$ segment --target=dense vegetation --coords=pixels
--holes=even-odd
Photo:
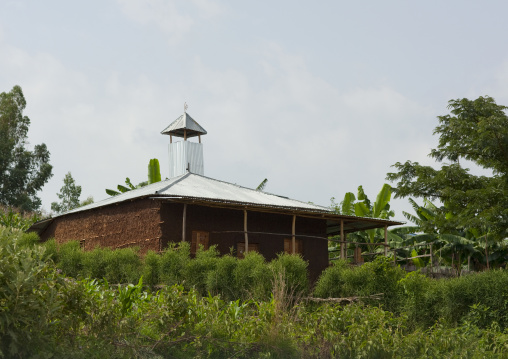
[[[242,261],[230,256],[219,257],[214,249],[199,252],[191,261],[186,244],[170,248],[160,255],[151,253],[141,259],[133,249],[81,251],[76,241],[57,247],[53,240],[39,246],[37,236],[3,228],[0,237],[0,349],[3,357],[65,357],[160,358],[223,357],[246,358],[304,357],[389,358],[424,357],[504,358],[508,356],[508,308],[508,273],[504,270],[491,271],[450,279],[434,280],[417,273],[407,274],[382,258],[358,267],[351,267],[344,262],[339,262],[325,271],[313,289],[307,281],[306,264],[299,256],[283,255],[269,263],[253,252]],[[347,305],[334,302],[315,302],[315,298],[363,296],[358,303]],[[380,301],[370,295],[382,293]]]

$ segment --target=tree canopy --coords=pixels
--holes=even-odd
[[[28,131],[30,124],[30,119],[22,114],[26,106],[26,102],[21,87],[15,85],[10,92],[0,92],[0,204],[16,207],[23,211],[32,211],[40,208],[41,200],[36,195],[52,175],[52,167],[49,163],[50,153],[44,143],[35,146],[32,152],[26,148]]]
[[[54,202],[50,205],[52,210],[58,213],[62,213],[78,207],[81,205],[79,199],[82,190],[81,186],[77,185],[70,172],[68,172],[64,178],[64,184],[57,195],[61,202]]]
[[[443,163],[440,169],[421,165],[417,162],[395,163],[396,172],[387,174],[387,179],[397,182],[393,189],[396,197],[418,197],[441,201],[441,206],[436,208],[436,214],[432,221],[442,233],[452,233],[457,230],[466,229],[473,229],[483,232],[495,233],[498,237],[505,238],[508,234],[508,117],[505,112],[508,107],[499,105],[490,97],[480,97],[476,100],[460,99],[448,101],[451,114],[438,116],[439,124],[433,132],[439,136],[439,147],[430,151],[430,156]],[[492,176],[478,176],[471,174],[468,168],[463,168],[460,163],[461,159],[469,160],[482,167],[492,171]]]

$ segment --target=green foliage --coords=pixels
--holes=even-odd
[[[0,357],[23,357],[28,356],[33,347],[49,352],[51,346],[48,341],[56,331],[51,321],[58,319],[58,312],[61,305],[61,299],[59,295],[61,284],[53,267],[46,263],[43,259],[43,249],[39,247],[32,248],[19,245],[17,240],[2,233],[0,239]]]
[[[138,281],[142,272],[142,263],[137,248],[123,248],[119,250],[111,250],[107,252],[105,269],[106,273],[105,278],[111,283],[134,283]]]
[[[407,161],[403,163],[398,162],[394,166],[398,172],[388,173],[387,179],[397,182],[395,192],[397,197],[416,197],[440,200],[443,205],[436,210],[436,216],[431,220],[441,233],[457,234],[453,230],[476,230],[495,233],[499,239],[506,237],[508,229],[508,138],[508,118],[505,112],[507,107],[498,105],[491,97],[480,97],[475,100],[462,99],[449,101],[451,115],[439,116],[440,125],[433,131],[440,136],[438,148],[431,151],[430,155],[440,162],[446,159],[452,161],[450,164],[444,164],[437,170],[429,166],[423,166],[416,162]],[[462,168],[459,159],[466,159],[494,172],[493,176],[477,176],[470,174],[468,169]]]
[[[38,213],[20,213],[11,207],[6,207],[0,206],[0,226],[2,226],[23,231],[27,230],[32,224],[41,219]]]
[[[265,187],[266,187],[268,180],[266,177],[256,188],[257,191],[264,191]]]
[[[156,183],[161,181],[161,178],[160,167],[158,159],[154,158],[149,161],[148,168],[148,184]]]
[[[126,178],[125,183],[128,186],[118,185],[117,187],[118,191],[107,189],[105,190],[108,195],[113,196],[121,194],[119,193],[124,193],[128,191],[143,187],[149,184],[155,183],[161,181],[160,167],[158,159],[153,159],[149,160],[148,169],[148,181],[142,182],[135,186],[133,185],[128,177]]]
[[[182,274],[185,279],[184,284],[185,289],[190,289],[192,288],[202,295],[207,296],[207,278],[210,271],[214,270],[217,264],[219,253],[214,245],[207,250],[203,250],[202,245],[197,251],[194,259],[187,262]]]
[[[83,252],[82,261],[82,277],[89,278],[94,278],[99,279],[108,278],[112,277],[107,273],[109,268],[111,268],[111,266],[108,267],[108,261],[110,257],[115,254],[111,254],[112,250],[108,248],[95,247],[92,251]]]
[[[55,248],[54,241],[48,241],[42,246],[33,246],[29,240],[22,247],[21,233],[2,229],[0,235],[0,357],[26,358],[222,358],[226,357],[243,358],[456,358],[506,358],[508,338],[508,272],[501,269],[452,279],[434,280],[415,272],[406,275],[385,260],[378,260],[353,269],[344,262],[340,262],[325,272],[319,285],[329,292],[339,288],[335,295],[397,293],[397,297],[389,300],[398,306],[389,308],[387,301],[346,305],[330,304],[309,304],[294,297],[292,291],[275,291],[269,300],[225,301],[223,296],[201,295],[194,289],[185,290],[182,285],[165,286],[152,293],[143,290],[143,280],[137,279],[131,284],[110,287],[109,282],[89,279],[76,280],[59,275],[50,261],[45,261],[47,252]],[[266,279],[266,270],[289,274],[287,283],[299,283],[302,265],[298,256],[281,256],[268,266],[258,253],[249,253],[243,261],[230,256],[219,258],[213,252],[201,251],[198,266],[187,266],[191,261],[187,253],[180,257],[187,267],[206,274],[205,286],[211,284],[219,292],[231,282],[238,288],[249,285],[252,278]],[[158,256],[152,252],[145,257],[144,263],[155,271],[166,253],[183,253],[188,244]],[[59,247],[69,253],[78,251],[75,244]],[[108,258],[113,251],[94,251],[98,257]],[[194,282],[202,283],[203,276],[198,274]]]
[[[64,178],[64,184],[61,188],[59,193],[57,193],[58,198],[60,199],[60,203],[56,202],[51,202],[51,209],[57,213],[62,213],[71,210],[80,206],[79,198],[82,190],[80,186],[76,185],[75,181],[69,171]]]
[[[262,255],[256,252],[251,251],[246,254],[244,259],[237,262],[237,265],[234,271],[234,287],[238,289],[238,298],[243,299],[268,300],[272,289],[273,274]]]
[[[238,263],[238,259],[230,255],[225,255],[217,259],[215,266],[212,270],[208,271],[206,281],[206,288],[209,293],[213,295],[220,295],[224,300],[231,301],[238,299],[239,289],[236,285],[235,280],[235,273]]]
[[[366,298],[365,302],[374,304],[381,303],[386,309],[393,310],[398,307],[400,289],[398,283],[404,276],[405,272],[398,267],[394,267],[389,259],[382,257],[378,257],[373,262],[369,262],[359,267],[354,266],[350,266],[344,261],[338,261],[324,271],[316,284],[314,295],[323,298],[331,297],[340,298],[355,296],[366,296],[383,293],[381,302],[367,300]]]
[[[35,211],[41,206],[41,200],[36,195],[52,175],[52,167],[49,163],[50,154],[45,144],[35,145],[33,152],[24,147],[28,144],[27,136],[30,123],[30,119],[22,114],[27,104],[20,86],[14,86],[10,92],[0,92],[0,205],[18,207],[21,211]]]
[[[377,196],[373,205],[361,186],[358,187],[357,197],[351,192],[346,193],[343,200],[339,206],[335,201],[335,197],[331,199],[331,209],[339,214],[372,218],[389,219],[394,216],[394,212],[390,210],[391,188],[388,184],[384,184]],[[348,240],[352,242],[367,243],[380,243],[384,242],[384,228],[379,228],[363,231],[355,232],[348,235]],[[376,250],[376,246],[372,245],[362,245],[357,246],[364,251],[372,252]],[[389,232],[391,240],[401,241],[401,238],[392,232]],[[328,249],[332,251],[337,251],[337,247],[332,247]],[[378,247],[377,250],[385,252],[383,248]],[[351,253],[353,248],[349,248]]]
[[[65,275],[71,277],[76,278],[83,273],[83,263],[85,255],[81,248],[78,241],[70,241],[61,245],[58,249],[58,260],[57,267],[62,270]]]
[[[297,295],[304,295],[308,293],[309,287],[308,270],[307,272],[308,263],[302,259],[302,257],[298,255],[293,255],[284,253],[282,254],[278,254],[277,258],[270,262],[269,266],[272,271],[274,279],[276,280],[280,278],[284,280],[285,284],[285,288],[287,288],[288,292]]]
[[[162,284],[171,285],[180,284],[185,281],[184,270],[190,260],[190,244],[187,242],[181,242],[179,243],[170,243],[161,256],[160,261],[160,279]]]
[[[161,283],[161,258],[158,254],[153,251],[148,251],[144,257],[143,262],[143,280],[146,285],[153,287]]]

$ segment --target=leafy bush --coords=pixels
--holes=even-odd
[[[0,357],[27,357],[32,355],[34,346],[40,352],[50,353],[51,345],[49,341],[55,332],[53,321],[58,320],[58,311],[62,304],[59,294],[62,284],[59,280],[54,268],[43,260],[44,252],[40,247],[31,248],[19,246],[10,236],[0,235]]]
[[[41,219],[40,215],[36,213],[20,213],[15,209],[11,207],[6,207],[0,206],[0,226],[16,229],[23,231],[27,230],[32,224]]]
[[[83,271],[82,276],[87,278],[91,278],[102,279],[108,277],[107,273],[108,269],[108,260],[112,254],[112,250],[108,248],[95,247],[92,251],[84,251],[82,265],[83,263]]]
[[[212,271],[217,265],[219,253],[216,248],[216,246],[212,246],[207,250],[203,250],[202,246],[196,251],[196,257],[192,260],[187,261],[182,274],[185,279],[183,284],[186,289],[194,288],[203,296],[207,296],[207,290],[206,283],[208,275],[208,272]]]
[[[17,241],[17,244],[22,247],[32,247],[40,243],[40,238],[37,233],[33,232],[28,232],[30,233],[22,233],[20,237]]]
[[[160,274],[161,258],[158,254],[153,251],[148,251],[144,257],[143,264],[143,281],[152,288],[157,285],[161,282],[160,278]]]
[[[179,243],[170,243],[168,247],[162,254],[160,260],[160,279],[161,283],[168,285],[182,284],[185,279],[184,274],[184,270],[190,259],[190,244],[187,242],[181,242]]]
[[[55,263],[59,262],[58,251],[58,247],[55,239],[54,238],[44,242],[41,244],[44,249],[44,257],[48,259],[50,259]]]
[[[238,290],[238,299],[245,299],[268,300],[272,289],[273,274],[269,268],[263,256],[256,252],[250,252],[247,253],[243,260],[239,260],[233,274],[234,278],[234,285]]]
[[[206,290],[213,295],[220,295],[224,300],[233,301],[239,298],[239,289],[236,285],[235,280],[235,270],[238,264],[238,259],[230,255],[227,255],[217,258],[214,268],[207,273],[206,282]]]
[[[60,245],[58,248],[58,258],[57,267],[62,270],[65,275],[71,277],[76,278],[83,275],[83,264],[84,254],[82,250],[78,241],[70,241]]]
[[[383,257],[379,257],[372,261],[358,267],[350,267],[345,261],[339,261],[335,264],[324,271],[318,281],[314,291],[314,295],[321,298],[334,297],[369,296],[375,294],[383,294],[381,303],[387,309],[392,310],[396,310],[399,305],[400,295],[401,289],[398,283],[405,275],[404,271],[398,267],[394,267],[389,259]],[[365,302],[375,304],[376,302],[364,299]]]
[[[323,304],[309,305],[284,299],[274,294],[270,300],[226,301],[220,296],[203,296],[194,289],[186,291],[182,285],[166,286],[154,293],[143,292],[142,282],[112,288],[106,281],[69,279],[59,275],[51,261],[44,261],[48,246],[18,246],[21,233],[0,232],[0,357],[107,358],[221,358],[225,357],[246,358],[409,358],[467,357],[472,358],[506,358],[508,336],[501,324],[506,316],[505,302],[506,272],[496,271],[450,280],[433,280],[415,272],[397,281],[403,300],[398,313],[385,310],[379,306]],[[297,257],[279,258],[269,264],[257,253],[248,254],[243,261],[229,256],[218,258],[216,251],[199,251],[194,267],[188,262],[182,273],[195,269],[196,275],[188,284],[199,289],[215,288],[219,292],[236,288],[240,293],[251,294],[256,286],[270,281],[272,274],[284,273],[284,282],[298,288],[302,281],[302,260]],[[397,268],[387,268],[382,260],[363,269],[348,267],[340,263],[320,282],[324,292],[337,293],[391,291],[395,280],[400,274]],[[123,251],[112,261],[110,250],[88,252],[105,258],[109,266],[124,259],[136,268],[133,252]],[[144,273],[155,273],[160,257],[152,252],[146,256]],[[71,259],[79,250],[72,244],[60,247],[68,267],[73,268]],[[437,313],[436,321],[427,326],[414,325],[413,321],[429,318],[428,310]],[[368,274],[375,278],[358,289],[352,285],[365,282]],[[339,281],[342,292],[334,292],[333,277]],[[389,284],[376,283],[375,280],[386,280]],[[449,299],[450,292],[460,291]],[[91,256],[80,262],[87,263]]]
[[[111,283],[135,283],[139,281],[142,271],[142,263],[138,252],[138,248],[123,248],[121,249],[107,251],[106,257],[105,278]]]
[[[288,292],[294,295],[303,295],[308,293],[309,286],[308,271],[307,272],[308,263],[302,259],[302,257],[298,255],[293,255],[284,253],[278,255],[278,257],[270,262],[269,266],[273,273],[274,280],[284,279],[285,283],[285,287]]]

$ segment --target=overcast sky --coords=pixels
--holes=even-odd
[[[148,159],[159,158],[163,179],[169,172],[167,148],[170,138],[159,133],[183,112],[184,101],[189,105],[188,113],[209,132],[203,139],[206,176],[254,188],[267,177],[266,191],[328,206],[332,197],[339,199],[362,184],[369,197],[374,200],[394,162],[410,160],[434,165],[427,156],[439,139],[431,133],[438,123],[436,116],[446,114],[449,99],[490,95],[500,104],[508,105],[508,1],[254,1],[158,0],[44,1],[0,0],[0,92],[10,91],[14,85],[21,85],[27,101],[26,115],[31,119],[29,138],[31,145],[47,143],[54,175],[40,194],[47,211],[69,170],[82,189],[82,199],[92,194],[96,201],[107,197],[104,188],[113,188],[129,176],[134,184],[146,180]],[[397,220],[405,219],[400,211],[410,209],[405,199],[393,202]]]

